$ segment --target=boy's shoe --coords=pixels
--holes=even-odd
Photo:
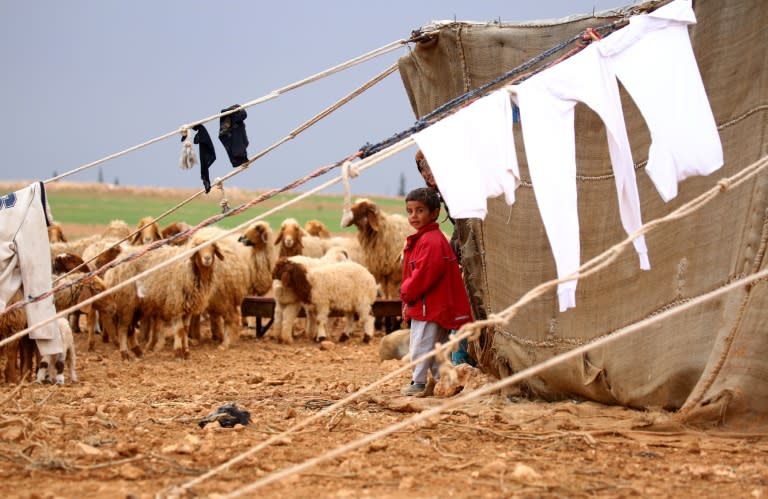
[[[425,391],[426,387],[426,383],[414,383],[412,380],[411,384],[402,391],[403,395],[409,396],[413,396],[418,395]]]
[[[435,380],[430,378],[426,384],[423,391],[414,395],[416,397],[422,398],[425,397],[432,397],[434,394],[434,389],[436,385]]]

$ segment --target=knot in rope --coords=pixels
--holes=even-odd
[[[221,199],[219,203],[223,214],[227,213],[231,210],[228,199],[227,199],[222,179],[219,177],[217,177],[214,182],[216,186],[221,192]]]
[[[731,183],[729,179],[722,179],[717,182],[718,187],[719,185],[720,192],[724,192],[730,188],[731,187]]]

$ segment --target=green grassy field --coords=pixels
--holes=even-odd
[[[120,219],[133,226],[144,216],[157,217],[191,197],[196,192],[191,190],[162,189],[96,185],[82,186],[75,184],[64,186],[54,184],[46,187],[50,207],[57,222],[66,225],[107,225],[111,220]],[[292,217],[303,223],[311,219],[321,220],[334,234],[354,233],[355,228],[340,228],[340,222],[343,206],[343,195],[312,195],[265,217],[273,228],[277,228],[284,219]],[[191,225],[195,225],[213,216],[221,215],[221,195],[213,189],[208,195],[202,194],[158,221],[161,227],[176,221],[183,221]],[[252,219],[296,197],[298,194],[286,193],[258,203],[237,215],[227,216],[215,224],[224,228],[232,228]],[[405,214],[403,198],[393,197],[371,197],[385,212]],[[261,193],[235,190],[227,193],[230,208],[234,209],[258,197]],[[443,230],[449,235],[452,230],[450,222],[441,217]]]

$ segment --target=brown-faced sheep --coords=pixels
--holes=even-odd
[[[84,274],[77,272],[72,274],[59,277],[54,286],[69,283],[75,283],[70,287],[66,287],[56,292],[54,297],[57,309],[69,308],[76,303],[80,303],[106,290],[108,286],[103,279],[98,276],[93,276],[80,281]],[[80,310],[87,315],[87,325],[88,351],[94,351],[96,326],[99,315],[113,316],[116,311],[116,303],[114,295],[107,295],[85,306]],[[108,322],[102,330],[102,337],[104,342],[108,342],[110,338],[116,339],[116,332]],[[60,255],[56,260],[54,271],[66,265],[60,262],[69,261],[70,265],[76,261],[74,255]],[[69,323],[71,328],[71,320]]]
[[[383,211],[372,201],[368,199],[359,199],[351,207],[352,216],[345,226],[355,225],[358,229],[357,238],[364,253],[365,265],[381,286],[384,298],[394,299],[399,297],[399,288],[402,277],[401,260],[402,252],[407,236],[416,232],[410,225],[406,217],[396,214],[388,214]]]
[[[190,318],[194,315],[203,313],[207,307],[213,288],[215,264],[216,259],[225,260],[218,243],[204,244],[210,241],[199,235],[194,235],[189,246],[200,247],[188,257],[176,260],[160,269],[153,271],[135,283],[139,299],[140,316],[142,321],[155,320],[155,334],[154,341],[164,343],[164,326],[169,325],[174,333],[174,351],[177,358],[189,358],[188,333]],[[171,246],[158,248],[145,256],[148,270],[190,249],[188,247]]]
[[[161,239],[167,239],[177,235],[190,229],[191,227],[190,225],[184,222],[173,222],[168,225],[162,229],[161,234]],[[189,237],[188,235],[186,236],[181,236],[173,240],[170,244],[177,245],[182,245],[186,243]]]
[[[217,266],[213,279],[211,298],[206,309],[210,319],[212,338],[221,338],[221,348],[226,349],[239,335],[241,319],[240,307],[245,297],[250,294],[264,295],[272,288],[272,269],[274,265],[276,251],[272,242],[272,230],[267,222],[259,221],[250,226],[236,239],[230,236],[219,239],[217,243],[224,258],[223,262]],[[194,317],[191,322],[192,329],[199,328],[199,317]],[[206,230],[200,230],[198,236],[207,234]],[[195,332],[190,331],[190,335],[194,337]],[[223,319],[223,329],[220,325]]]
[[[326,239],[331,237],[331,233],[326,224],[318,220],[313,219],[306,222],[304,226],[305,231],[310,235],[318,237],[322,239]]]
[[[280,281],[284,289],[292,292],[316,319],[317,337],[323,339],[327,337],[327,322],[331,309],[344,312],[348,319],[339,342],[349,337],[352,327],[351,314],[356,313],[364,331],[363,342],[368,343],[374,336],[374,319],[371,313],[372,305],[376,299],[377,287],[375,280],[369,271],[361,265],[349,261],[309,267],[288,259],[280,259],[275,267],[274,277]],[[289,340],[284,337],[283,341]]]
[[[317,258],[321,257],[324,252],[322,242],[320,238],[308,234],[299,224],[295,218],[288,218],[283,221],[279,230],[275,238],[274,244],[279,246],[278,257],[287,257],[301,255]]]
[[[284,288],[280,279],[275,277],[272,283],[272,289],[275,305],[273,316],[273,321],[276,326],[278,341],[288,343],[292,342],[294,325],[302,305],[296,294],[290,289]],[[299,255],[288,257],[291,261],[303,264],[307,268],[320,265],[325,265],[349,260],[347,253],[341,248],[337,247],[331,249],[320,258],[315,258]],[[307,334],[318,342],[326,338],[317,337],[315,316],[309,311],[308,307],[304,307],[307,318]]]
[[[132,245],[145,245],[153,242],[162,239],[161,229],[153,217],[148,216],[140,219],[136,226],[137,231],[130,240]]]
[[[52,223],[54,224],[49,225],[47,229],[49,241],[49,243],[60,242],[66,242],[67,240],[63,232],[61,225],[57,223]]]

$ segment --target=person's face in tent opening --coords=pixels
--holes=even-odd
[[[427,186],[433,189],[438,190],[437,185],[431,170],[425,158],[417,161],[417,167],[419,171]]]

